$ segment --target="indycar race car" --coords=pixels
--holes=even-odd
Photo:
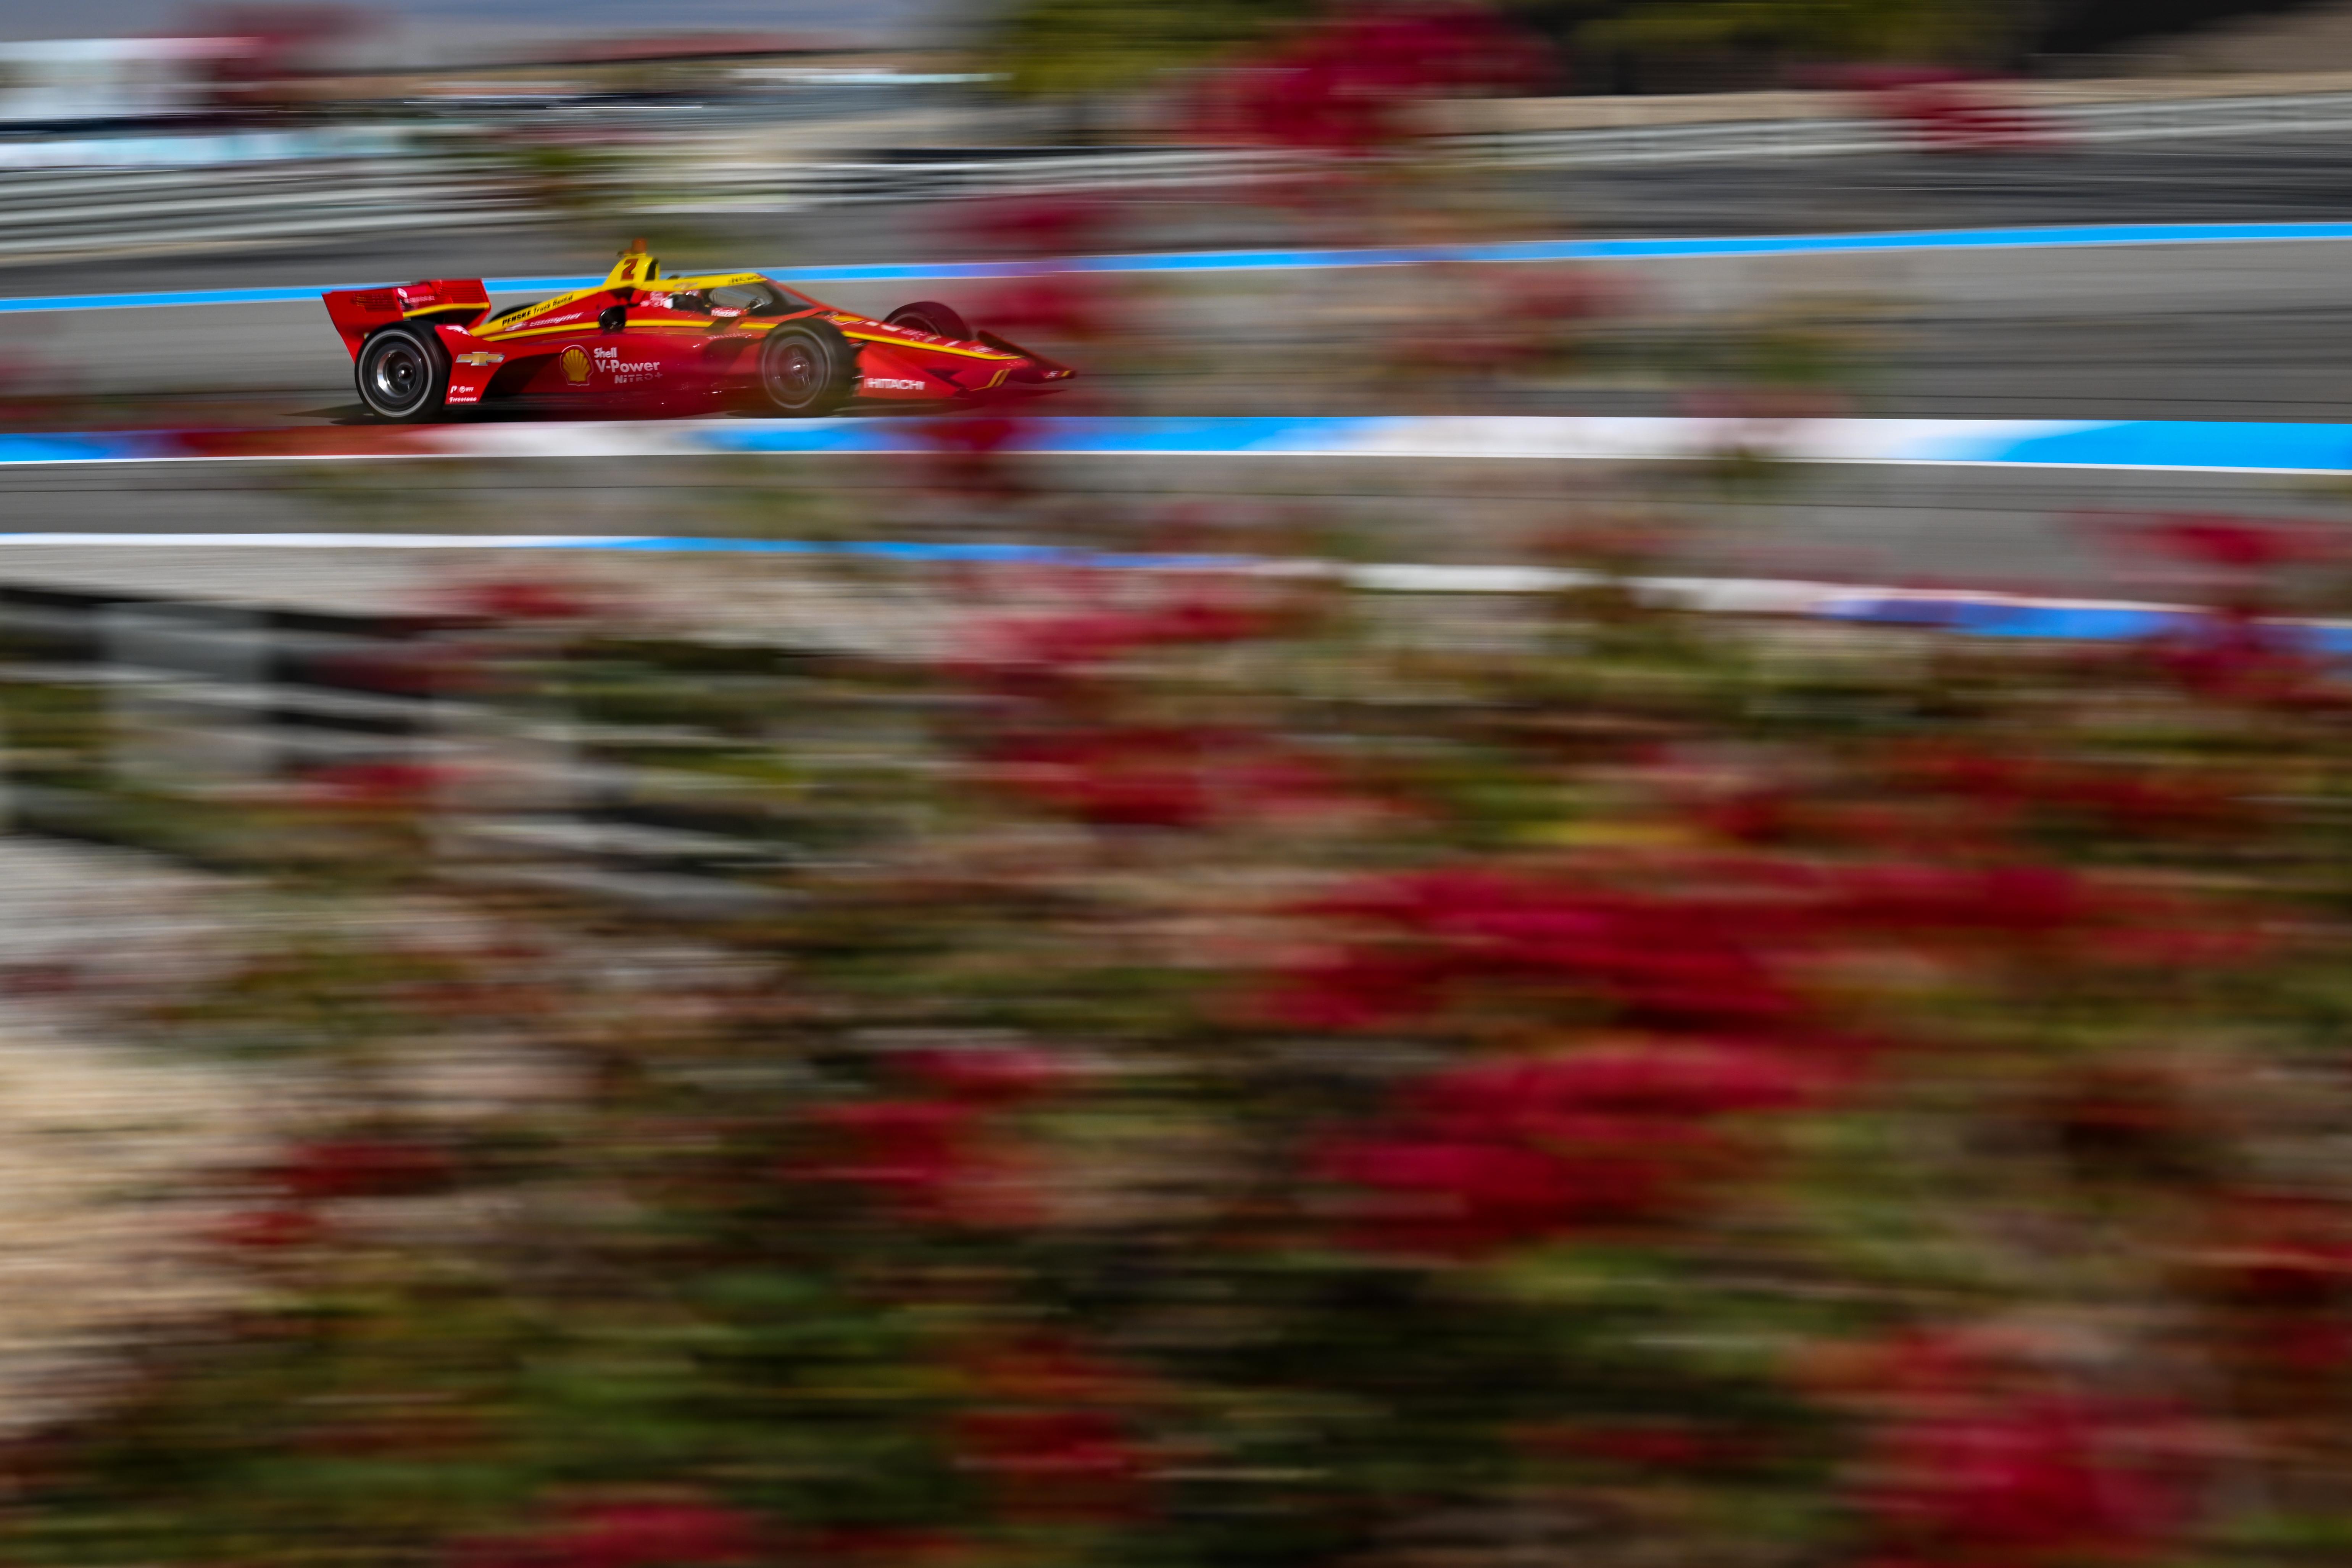
[[[326,291],[322,299],[352,361],[359,396],[380,419],[411,423],[484,405],[635,414],[687,414],[744,406],[791,416],[823,416],[850,405],[957,405],[1056,390],[1075,371],[986,331],[974,333],[953,309],[930,300],[902,306],[881,321],[830,307],[753,271],[666,277],[638,242],[598,286],[496,311],[481,279],[440,279],[394,287]]]

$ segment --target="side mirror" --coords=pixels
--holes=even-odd
[[[607,333],[619,331],[625,327],[626,317],[626,306],[616,304],[604,309],[598,317],[599,329]]]

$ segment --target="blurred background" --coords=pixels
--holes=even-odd
[[[717,1568],[761,1563],[988,1568],[2198,1568],[2352,1563],[2352,557],[2351,6],[2330,0],[405,0],[372,5],[0,1],[0,1550],[13,1562],[115,1568]],[[503,305],[576,286],[639,237],[675,270],[761,269],[860,312],[932,299],[1080,371],[1064,393],[1008,413],[665,426],[468,416],[415,439],[367,423],[320,289],[479,276]]]

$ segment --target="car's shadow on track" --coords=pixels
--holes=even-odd
[[[491,408],[473,407],[444,411],[436,424],[486,424],[524,422],[590,422],[622,417],[607,412],[569,409],[500,407]],[[304,421],[320,421],[335,426],[370,426],[385,425],[362,404],[356,402],[326,407],[289,411],[289,418]],[[874,419],[936,418],[982,411],[948,406],[916,406],[898,408],[845,410],[831,417]],[[636,416],[667,419],[773,419],[779,416],[758,409],[725,409],[674,415]]]
[[[419,422],[442,425],[527,422],[575,421],[597,418],[598,415],[574,410],[503,408],[467,408],[446,410],[436,420]],[[357,402],[327,407],[292,411],[291,417],[301,421],[318,420],[337,426],[394,428],[397,424],[378,418],[362,404]]]

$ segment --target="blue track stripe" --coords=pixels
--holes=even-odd
[[[1481,416],[1045,416],[1020,418],[1003,433],[1005,452],[1079,457],[1213,457],[1406,461],[1600,461],[1642,463],[1710,459],[1733,447],[1792,463],[1937,465],[2189,472],[2352,475],[2352,424],[2195,421],[1822,420],[1759,433],[1738,422],[1671,417]],[[402,458],[519,462],[794,455],[900,457],[939,450],[958,426],[929,419],[845,417],[827,419],[522,422],[344,430],[151,431],[0,435],[0,467],[131,462],[381,461]]]
[[[1024,421],[1008,450],[1072,456],[1305,456],[1419,458],[1635,460],[1708,456],[1725,437],[1703,421],[1669,419],[1616,421],[1527,416],[1417,420],[1412,417],[1234,416],[1229,416],[1039,417]],[[2227,472],[2352,473],[2352,425],[2211,421],[1883,421],[1893,440],[1874,437],[1880,421],[1837,421],[1816,431],[1792,427],[1774,454],[1794,462],[1877,462]],[[678,450],[753,454],[885,454],[936,449],[922,425],[894,420],[848,419],[817,422],[708,422],[679,428]]]
[[[1389,419],[1359,417],[1234,416],[1045,416],[1024,421],[1013,450],[1087,456],[1278,455],[1294,452],[1340,452],[1391,426]],[[692,427],[692,445],[707,450],[744,454],[898,453],[940,450],[935,436],[919,426],[883,419],[839,419],[827,421],[708,423]]]
[[[1813,612],[1822,617],[1874,624],[1935,627],[1967,635],[2043,640],[2088,641],[2131,641],[2193,633],[2200,618],[2197,611],[2090,604],[2035,603],[1956,595],[1927,601],[1907,595],[1881,599],[1861,596],[1826,605]],[[2352,658],[2352,625],[2285,622],[2273,624],[2274,633],[2308,652],[2336,658]]]
[[[16,435],[0,434],[0,466],[22,464],[61,464],[151,459],[165,455],[169,439],[146,433],[128,432],[124,433],[69,433]]]
[[[1990,460],[2014,464],[2130,468],[2194,467],[2263,470],[2340,472],[2352,468],[2352,426],[2259,422],[2133,421],[2028,437],[2003,445]]]
[[[2129,224],[1654,239],[1522,241],[1430,247],[1286,248],[1095,256],[1031,261],[773,267],[764,269],[779,279],[805,281],[898,281],[975,279],[1081,272],[1181,274],[1351,268],[1415,264],[1683,259],[1725,257],[1830,255],[1885,252],[2080,247],[2167,244],[2232,244],[2352,239],[2352,222],[2305,223]],[[131,308],[311,302],[327,288],[383,287],[381,280],[299,286],[0,298],[0,314]],[[545,294],[591,287],[602,280],[602,274],[486,279],[493,294]]]
[[[647,536],[581,542],[565,539],[542,547],[555,550],[761,554],[824,554],[866,557],[911,563],[1064,565],[1111,569],[1176,571],[1234,571],[1258,563],[1245,557],[1158,554],[1114,554],[1071,547],[1000,542],[820,542],[682,536]],[[170,536],[156,536],[165,543]]]

